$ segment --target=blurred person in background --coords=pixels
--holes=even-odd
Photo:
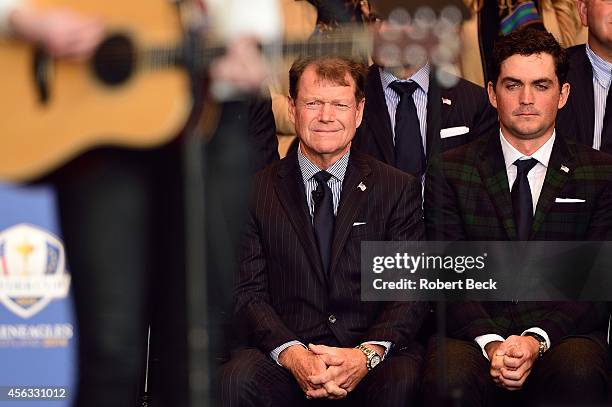
[[[47,178],[56,185],[61,227],[73,280],[75,305],[79,332],[78,391],[74,400],[77,406],[135,406],[143,386],[147,325],[152,325],[151,375],[149,388],[154,406],[187,406],[194,380],[209,381],[209,377],[189,377],[188,324],[188,309],[186,265],[186,195],[193,186],[185,180],[184,136],[178,135],[169,145],[146,150],[129,150],[116,147],[98,147],[79,156]],[[231,295],[223,289],[232,282],[233,241],[242,211],[240,194],[248,190],[248,173],[278,159],[270,100],[250,104],[237,96],[220,102],[217,131],[207,149],[198,172],[212,182],[196,185],[203,188],[192,193],[200,196],[208,210],[203,224],[194,226],[207,232],[210,278],[217,285],[209,285],[211,316],[210,349],[217,352],[216,313],[223,311],[222,303]],[[18,0],[0,0],[0,30],[3,35],[28,41],[41,46],[50,56],[80,63],[91,56],[104,37],[107,24],[102,18],[65,7],[38,9],[36,4]],[[266,76],[266,70],[255,43],[251,39],[235,37],[226,53],[212,64],[209,73],[213,86],[220,84],[233,89],[233,96],[258,91]],[[205,5],[195,1],[191,6],[194,16],[204,16]],[[258,11],[266,13],[273,2],[263,2]],[[248,147],[247,133],[251,133],[252,147]],[[242,9],[252,8],[252,2],[244,3]],[[237,15],[232,15],[231,22],[240,20]],[[229,256],[221,260],[214,255]],[[235,7],[239,0],[227,5]]]
[[[427,2],[371,1],[372,19],[371,25],[374,35],[373,63],[369,68],[365,87],[366,103],[363,121],[357,132],[353,147],[384,162],[420,178],[424,175],[428,159],[438,153],[464,144],[481,136],[490,134],[496,127],[496,113],[488,102],[485,90],[481,87],[454,75],[456,59],[451,56],[445,60],[433,58],[438,49],[455,46],[455,57],[459,46],[456,32],[463,16],[461,3],[450,1]],[[425,38],[417,40],[412,34],[419,30],[424,31]],[[437,44],[432,44],[431,39],[441,38]],[[444,28],[448,29],[445,34],[436,31]]]
[[[461,34],[464,44],[461,57],[461,67],[462,77],[483,86],[489,81],[488,74],[490,67],[493,44],[498,35],[505,35],[517,28],[528,26],[535,27],[551,32],[563,47],[568,47],[586,42],[586,30],[581,28],[575,0],[463,0],[470,13],[470,18],[465,21],[462,27]]]

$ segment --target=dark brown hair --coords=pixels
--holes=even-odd
[[[289,94],[294,101],[297,97],[299,80],[308,66],[314,66],[319,79],[343,86],[350,86],[346,79],[347,72],[351,76],[355,84],[355,98],[358,103],[364,98],[365,74],[366,68],[363,64],[349,58],[338,56],[326,56],[324,57],[314,57],[300,58],[295,61],[291,67],[289,73]]]
[[[511,56],[516,55],[529,56],[529,55],[545,53],[550,54],[553,58],[555,66],[555,72],[559,82],[560,88],[566,81],[569,65],[566,52],[555,39],[552,34],[542,30],[533,28],[522,28],[514,31],[505,36],[500,37],[496,40],[493,51],[490,69],[490,79],[494,87],[499,77],[502,63]]]

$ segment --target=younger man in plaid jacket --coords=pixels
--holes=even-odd
[[[434,240],[609,240],[612,230],[612,157],[564,139],[562,130],[554,127],[557,110],[565,105],[570,90],[566,78],[568,67],[566,54],[550,33],[524,28],[498,40],[494,52],[493,70],[488,88],[490,102],[499,112],[500,132],[445,153],[431,164],[426,182],[425,211],[428,238]],[[520,401],[520,405],[546,402],[578,404],[601,403],[605,397],[609,357],[605,335],[608,318],[605,304],[589,302],[463,302],[448,304],[448,377],[450,388],[459,388],[463,405],[477,405]],[[426,405],[436,404],[436,360],[439,356],[433,340],[428,350],[424,389]]]

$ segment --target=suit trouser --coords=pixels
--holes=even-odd
[[[243,348],[234,352],[230,361],[222,366],[220,374],[222,406],[227,407],[250,406],[287,406],[346,405],[355,406],[360,405],[375,406],[411,406],[418,393],[420,370],[422,359],[422,347],[415,342],[410,348],[392,354],[373,370],[369,372],[346,399],[340,401],[332,400],[308,400],[289,371],[275,363],[269,355],[264,355],[260,350],[253,348]]]
[[[565,337],[548,350],[541,359],[537,359],[521,391],[509,391],[496,387],[489,373],[490,364],[476,343],[447,338],[445,372],[448,385],[448,395],[439,394],[440,375],[438,369],[440,354],[436,338],[431,338],[426,353],[425,370],[423,384],[423,404],[428,406],[445,405],[479,406],[488,405],[500,406],[509,405],[603,405],[606,395],[610,357],[605,345],[598,338],[586,336]]]

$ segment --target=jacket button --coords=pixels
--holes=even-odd
[[[328,318],[328,320],[331,324],[335,324],[337,320],[335,316],[336,315],[331,314]]]

